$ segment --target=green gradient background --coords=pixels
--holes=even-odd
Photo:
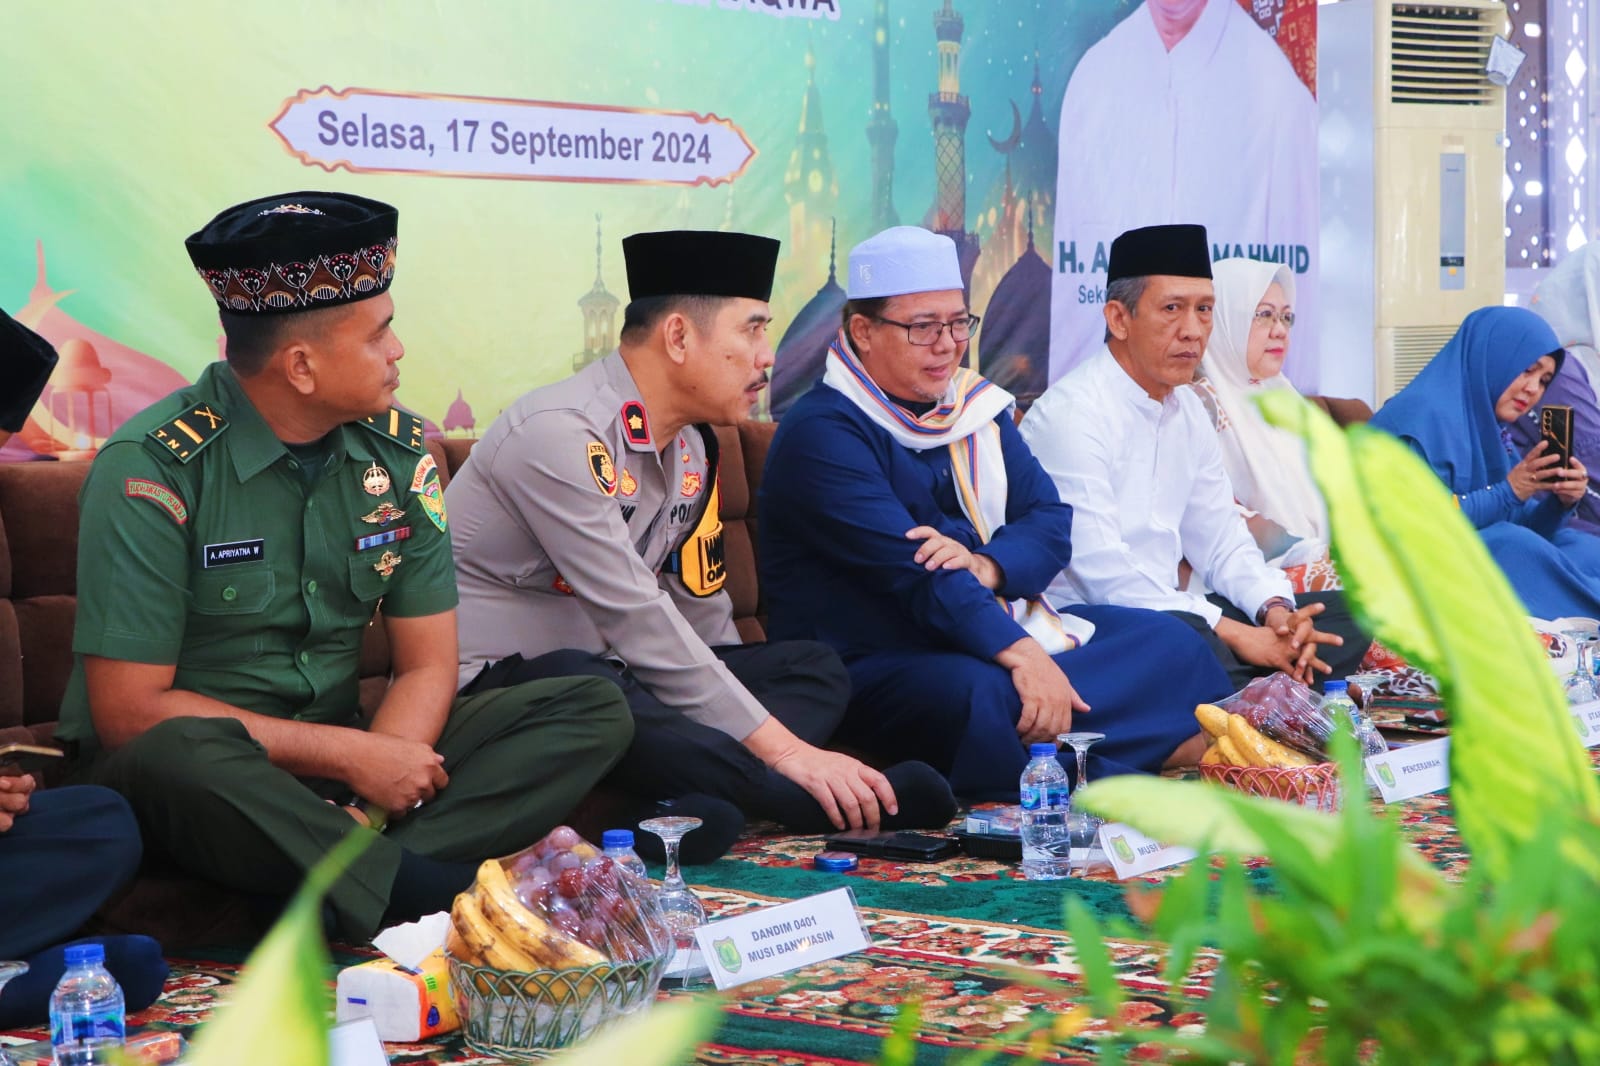
[[[74,319],[193,376],[218,353],[215,311],[183,252],[182,239],[229,203],[281,191],[327,187],[387,200],[402,211],[396,327],[408,348],[400,399],[437,422],[461,387],[482,428],[517,393],[567,375],[583,337],[576,303],[594,279],[594,214],[605,215],[605,285],[626,300],[619,238],[642,228],[723,226],[788,238],[783,182],[807,85],[806,51],[814,48],[828,146],[839,181],[840,250],[864,238],[869,221],[867,118],[872,88],[870,0],[840,0],[837,23],[660,0],[389,0],[383,3],[286,0],[268,6],[201,0],[125,4],[102,0],[4,0],[0,79],[7,105],[0,119],[0,307],[19,308],[34,284],[36,240],[43,240],[51,285],[76,291],[59,305]],[[615,186],[327,172],[293,159],[267,125],[293,93],[326,85],[714,112],[738,124],[760,153],[737,182],[719,187]],[[1039,54],[1045,119],[1054,128],[1065,81],[1084,49],[1132,9],[1124,0],[956,0],[965,21],[961,88],[973,101],[967,136],[969,221],[995,201],[1004,163],[984,136],[1011,132],[1010,100],[1027,112],[1035,53]],[[935,83],[933,16],[941,0],[890,0],[894,115],[899,123],[894,200],[902,222],[921,221],[935,186],[927,98]],[[827,262],[783,262],[774,299],[778,335],[826,278]]]

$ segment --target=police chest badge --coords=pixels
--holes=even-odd
[[[638,489],[638,484],[636,479],[625,466],[621,472],[619,482],[619,490],[621,495],[625,497],[631,497],[635,495]]]
[[[441,485],[436,463],[431,454],[425,453],[417,462],[409,487],[411,492],[417,495],[418,501],[429,521],[442,532],[447,529],[447,520]]]
[[[591,441],[587,446],[587,457],[591,472],[598,487],[607,497],[614,497],[618,489],[617,475],[613,461],[605,445],[597,441]]]

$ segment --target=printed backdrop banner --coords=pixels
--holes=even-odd
[[[613,348],[627,294],[618,241],[629,232],[666,228],[740,229],[784,241],[773,302],[777,362],[764,414],[780,414],[816,380],[840,311],[847,248],[889,224],[920,223],[955,236],[982,325],[971,359],[1027,401],[1070,363],[1103,298],[1105,234],[1186,211],[1216,227],[1216,253],[1284,257],[1302,276],[1301,303],[1314,300],[1315,150],[1288,132],[1314,133],[1315,0],[900,0],[389,0],[381,5],[283,0],[261,8],[214,0],[109,6],[97,0],[9,0],[0,54],[7,105],[0,122],[0,304],[55,343],[62,359],[30,421],[0,458],[87,457],[131,414],[192,379],[222,350],[215,309],[181,242],[229,203],[299,189],[336,189],[385,200],[401,209],[396,329],[407,347],[398,401],[426,417],[430,434],[478,433],[518,393],[568,375]],[[1198,197],[1167,195],[1200,167],[1207,167]],[[1201,129],[1184,121],[1198,85],[1204,98]],[[1312,355],[1304,344],[1294,352],[1303,379]]]

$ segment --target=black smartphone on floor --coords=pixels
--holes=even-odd
[[[960,849],[959,842],[951,838],[905,831],[854,830],[826,837],[826,843],[829,848],[869,856],[912,862],[937,862],[957,854]]]

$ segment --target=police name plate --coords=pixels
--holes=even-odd
[[[1449,785],[1449,737],[1394,749],[1368,758],[1364,762],[1367,777],[1375,785],[1384,803],[1392,803],[1446,789]]]
[[[1196,857],[1197,852],[1193,849],[1181,846],[1163,844],[1122,823],[1105,823],[1099,830],[1099,843],[1111,865],[1116,879],[1121,880],[1188,861]]]
[[[869,941],[856,909],[853,892],[845,886],[831,891],[710,923],[696,930],[697,943],[707,963],[714,984],[719,991],[868,948]]]

